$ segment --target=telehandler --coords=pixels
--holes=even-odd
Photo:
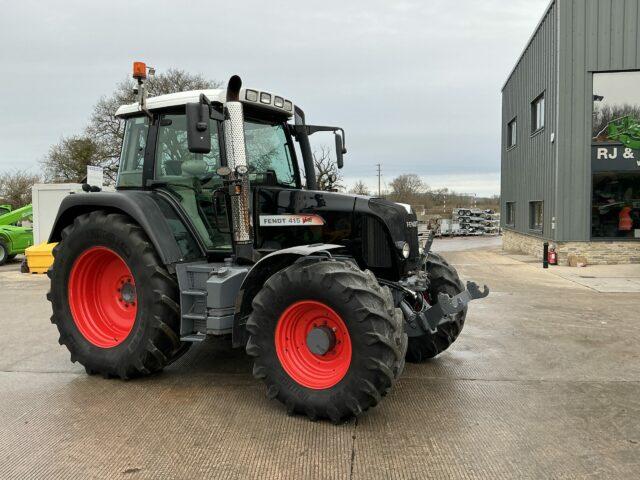
[[[402,373],[405,361],[422,361],[445,351],[461,333],[469,301],[489,294],[470,281],[464,286],[454,268],[418,240],[417,219],[410,207],[379,198],[318,191],[309,137],[319,131],[334,133],[337,165],[342,168],[346,134],[340,127],[307,125],[303,110],[286,97],[262,90],[242,87],[240,77],[232,76],[226,89],[191,91],[146,98],[147,66],[138,61],[134,65],[138,101],[119,107],[115,115],[127,120],[115,192],[93,192],[70,195],[61,204],[49,241],[58,243],[53,252],[55,259],[50,271],[53,320],[73,362],[80,362],[88,373],[125,379],[159,372],[209,335],[228,336],[233,346],[244,348],[254,359],[253,375],[265,383],[267,396],[281,401],[289,412],[339,423],[376,405]]]
[[[29,226],[22,226],[22,221],[32,216],[32,206],[29,205],[13,210],[10,205],[0,205],[0,266],[13,259],[16,255],[24,253],[27,248],[33,244],[33,229]]]

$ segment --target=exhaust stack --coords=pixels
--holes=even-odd
[[[244,120],[243,105],[239,100],[239,94],[242,83],[239,76],[234,75],[229,80],[224,108],[224,131],[228,165],[231,170],[230,179],[234,185],[231,197],[231,206],[233,230],[233,239],[236,246],[236,257],[253,261],[252,233],[249,208],[250,202],[249,197],[250,193],[244,129]]]

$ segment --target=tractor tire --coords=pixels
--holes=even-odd
[[[248,354],[255,357],[253,373],[256,378],[264,381],[267,387],[266,391],[268,398],[276,398],[285,405],[289,414],[305,414],[311,419],[329,419],[335,423],[340,423],[376,405],[391,388],[404,368],[407,337],[403,330],[402,312],[394,307],[392,296],[387,287],[381,287],[371,271],[363,271],[350,262],[331,260],[322,261],[307,259],[293,264],[270,277],[253,300],[253,310],[247,322],[249,337],[246,349]]]
[[[463,328],[467,312],[467,307],[464,310],[454,315],[452,322],[441,325],[435,334],[428,333],[417,337],[410,337],[407,352],[407,361],[417,363],[436,356],[446,350],[457,339]],[[465,288],[456,270],[440,255],[430,252],[425,265],[430,283],[428,289],[425,293],[425,300],[429,303],[436,301],[439,293],[445,293],[452,296],[462,292]]]
[[[4,265],[7,262],[9,258],[8,251],[9,251],[7,246],[4,241],[0,240],[0,266]]]
[[[126,379],[150,374],[161,370],[184,353],[190,344],[181,342],[179,336],[180,313],[178,285],[174,277],[168,273],[142,228],[126,215],[94,211],[79,216],[62,231],[62,239],[53,250],[54,262],[48,273],[51,280],[51,289],[47,297],[52,303],[53,314],[50,321],[57,326],[60,334],[59,343],[66,346],[71,354],[71,361],[81,363],[89,374],[100,374],[107,378],[115,377]]]

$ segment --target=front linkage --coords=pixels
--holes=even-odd
[[[380,283],[389,286],[393,290],[396,306],[402,310],[405,321],[405,330],[409,337],[417,337],[436,334],[440,328],[448,324],[462,321],[468,305],[472,300],[488,297],[490,290],[486,284],[481,290],[479,285],[472,281],[467,281],[465,289],[455,269],[437,255],[430,252],[430,248],[433,241],[433,234],[426,240],[420,263],[423,268],[414,274],[397,282],[378,279]],[[443,289],[433,284],[442,279],[433,277],[443,273],[429,270],[432,258],[442,261],[434,265],[446,270],[452,289]]]
[[[489,288],[485,285],[482,291],[474,281],[468,281],[466,285],[466,289],[455,296],[451,296],[445,293],[439,293],[437,297],[437,303],[430,305],[423,301],[421,311],[408,311],[406,303],[401,303],[400,307],[403,311],[407,323],[411,326],[416,326],[423,331],[413,333],[413,335],[421,335],[427,332],[432,334],[436,333],[441,325],[452,322],[456,314],[465,310],[468,304],[473,300],[487,297],[489,294]]]

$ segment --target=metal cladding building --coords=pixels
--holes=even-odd
[[[501,207],[505,249],[541,255],[544,240],[556,246],[560,263],[566,263],[572,254],[590,264],[640,262],[640,0],[553,0],[548,7],[502,89]]]

